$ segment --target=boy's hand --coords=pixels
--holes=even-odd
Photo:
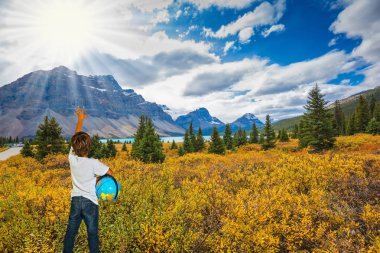
[[[78,106],[75,111],[77,115],[78,120],[75,132],[77,132],[81,131],[82,126],[84,119],[88,118],[89,115],[85,114],[85,110],[84,105],[82,109]]]
[[[76,109],[76,115],[77,113],[78,120],[82,121],[87,118],[88,118],[89,115],[87,114],[85,114],[85,107],[83,106],[82,110],[78,105]]]

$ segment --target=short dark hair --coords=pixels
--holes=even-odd
[[[85,157],[89,154],[91,146],[91,139],[89,135],[86,133],[81,131],[74,134],[71,139],[71,144],[73,148],[76,155],[80,157]]]

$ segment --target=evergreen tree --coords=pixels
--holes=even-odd
[[[346,128],[346,134],[348,135],[352,135],[356,133],[355,118],[355,113],[353,113],[349,118],[347,121]]]
[[[306,111],[302,117],[303,124],[302,135],[302,145],[310,146],[318,151],[329,148],[333,147],[335,142],[334,131],[332,124],[333,120],[333,116],[326,106],[327,103],[324,99],[317,84],[309,93],[307,104],[305,106]]]
[[[112,158],[116,156],[117,152],[114,142],[112,140],[108,140],[107,143],[107,154],[108,154],[107,158]]]
[[[165,159],[165,155],[163,154],[163,150],[162,143],[158,135],[155,131],[152,121],[147,117],[141,116],[140,118],[139,127],[135,135],[135,141],[133,142],[132,149],[131,153],[133,158],[140,160],[146,163],[149,162],[161,162]]]
[[[195,150],[196,148],[195,149],[196,144],[196,137],[194,133],[193,128],[192,122],[190,122],[189,129],[189,136],[192,148],[192,152],[197,151]]]
[[[36,137],[37,149],[36,158],[40,159],[44,158],[47,154],[52,153],[56,153],[60,152],[63,153],[64,149],[64,140],[61,134],[62,130],[56,121],[54,117],[50,120],[46,115],[42,124],[40,124],[36,132]]]
[[[127,151],[127,149],[126,142],[124,141],[121,151]]]
[[[281,131],[281,135],[280,140],[282,142],[289,142],[289,136],[285,128],[284,127]]]
[[[299,129],[298,124],[295,124],[294,129],[293,127],[292,138],[295,139],[299,138]]]
[[[246,130],[244,129],[242,133],[242,137],[241,141],[242,145],[246,144],[248,141]]]
[[[344,135],[345,133],[345,117],[342,109],[338,100],[336,100],[334,104],[334,116],[333,127],[335,130],[336,135]]]
[[[212,132],[210,143],[208,150],[209,153],[220,154],[224,154],[225,152],[225,147],[222,139],[221,139],[216,127],[214,125]]]
[[[158,134],[156,133],[152,122],[151,119],[147,118],[145,127],[145,131],[141,144],[142,155],[142,159],[141,160],[146,163],[160,163],[164,161],[165,157],[163,153],[163,146]]]
[[[50,120],[49,125],[49,134],[51,142],[51,153],[63,153],[65,148],[64,147],[64,139],[61,134],[62,134],[62,129],[59,125],[55,118],[54,117]]]
[[[363,96],[360,95],[359,97],[359,101],[355,111],[355,128],[356,132],[365,132],[369,121],[369,109],[367,101],[365,100]]]
[[[379,122],[373,117],[370,121],[367,128],[367,132],[373,134],[373,135],[380,134],[380,122]]]
[[[28,157],[34,157],[34,154],[31,146],[29,141],[25,141],[24,144],[24,145],[20,152],[23,155],[21,156]]]
[[[251,133],[250,131],[250,135],[249,142],[252,143],[258,143],[259,139],[258,138],[259,133],[257,128],[255,122],[253,122],[252,129]]]
[[[107,147],[107,144],[101,144],[100,154],[100,158],[106,158],[110,157],[109,151]]]
[[[372,119],[374,114],[375,109],[377,102],[376,98],[374,94],[372,94],[370,99],[369,106],[369,118]]]
[[[98,135],[95,135],[91,137],[91,146],[89,154],[89,157],[99,159],[103,158],[102,149],[102,144]]]
[[[205,144],[201,128],[199,127],[194,147],[194,151],[198,152],[203,150],[205,148]]]
[[[309,129],[309,128],[308,124],[304,118],[301,118],[299,125],[299,146],[303,148],[307,147],[309,142],[310,142],[310,136],[311,135],[307,134],[307,129]]]
[[[237,132],[235,133],[234,138],[234,142],[235,146],[239,146],[238,147],[247,143],[247,138],[246,131],[241,128],[242,127],[239,127]]]
[[[65,149],[64,147],[64,152],[65,154],[69,154],[71,146],[70,144],[68,144],[64,145]]]
[[[179,156],[183,156],[185,154],[185,150],[184,150],[183,146],[180,146],[178,150],[178,154]]]
[[[278,132],[277,137],[278,140],[280,140],[282,136],[282,131],[281,128]]]
[[[194,150],[190,136],[189,131],[190,130],[186,130],[185,133],[184,138],[183,147],[185,151],[185,153],[190,153],[194,151]]]
[[[139,120],[139,126],[134,136],[134,141],[132,145],[131,156],[135,159],[141,160],[143,156],[142,152],[141,147],[142,140],[144,136],[146,126],[146,122],[147,118],[146,117],[142,115]]]
[[[377,119],[376,120],[376,121],[380,122],[380,103],[376,103],[374,109],[373,114],[373,118]]]
[[[232,133],[229,123],[227,123],[225,127],[225,131],[223,136],[223,140],[227,150],[232,150],[234,147],[234,143],[232,135]]]
[[[259,144],[263,144],[264,142],[264,135],[265,134],[261,133],[259,135]]]
[[[175,141],[173,139],[170,149],[173,150],[178,148],[178,147]]]
[[[275,147],[275,133],[273,129],[269,115],[266,115],[266,119],[264,127],[264,131],[263,138],[262,148],[265,150]]]

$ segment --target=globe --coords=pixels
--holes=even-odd
[[[120,183],[113,177],[109,175],[106,175],[99,178],[96,184],[96,194],[99,200],[107,202],[114,201],[117,199],[120,193],[121,189]]]

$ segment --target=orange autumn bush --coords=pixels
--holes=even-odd
[[[281,143],[274,150],[262,151],[257,144],[248,144],[223,156],[201,153],[194,153],[179,157],[172,152],[163,164],[145,164],[131,160],[127,153],[119,152],[116,158],[102,160],[111,167],[122,186],[122,194],[117,202],[100,204],[99,234],[102,252],[297,252],[377,252],[380,248],[380,201],[380,160],[377,147],[380,143],[380,136],[357,135],[338,138],[337,148],[322,154],[310,154],[305,150],[297,150],[297,142]],[[30,158],[14,157],[0,163],[0,252],[56,252],[62,250],[62,243],[67,223],[71,185],[69,168],[65,154],[46,157],[42,163]],[[87,242],[85,228],[81,226],[76,245],[75,252],[87,252]]]

